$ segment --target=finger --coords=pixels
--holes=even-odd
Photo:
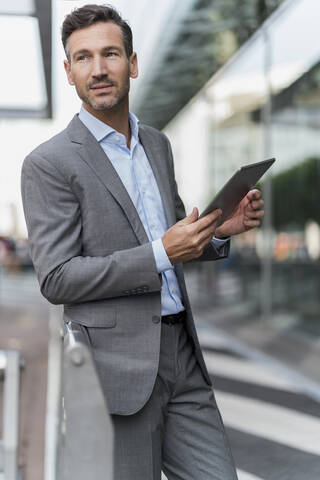
[[[191,213],[182,220],[180,222],[181,224],[185,224],[186,225],[191,224],[197,221],[199,216],[199,212],[197,208],[195,207],[194,207]]]
[[[250,201],[257,200],[261,198],[261,192],[257,189],[253,189],[248,192],[247,197]]]
[[[195,225],[196,227],[196,231],[199,232],[205,229],[218,221],[222,214],[222,210],[221,209],[217,209],[205,216],[198,220]]]
[[[247,219],[245,220],[244,221],[244,225],[248,228],[254,228],[259,227],[261,223],[260,220],[251,220]]]
[[[193,251],[199,253],[199,255],[201,255],[204,248],[209,244],[212,239],[212,235],[206,235],[208,236],[201,237],[201,241],[199,237]]]
[[[216,228],[214,227],[215,228],[210,227],[201,231],[195,238],[197,243],[203,244],[205,245],[210,242],[211,239],[213,238],[214,234]]]
[[[262,209],[264,205],[264,201],[262,199],[260,200],[255,200],[250,203],[251,207],[253,210],[257,210]]]
[[[253,210],[255,211],[250,211],[246,212],[246,216],[250,219],[261,219],[264,215],[264,210]]]

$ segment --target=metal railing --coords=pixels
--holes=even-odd
[[[47,416],[47,435],[45,480],[52,480],[108,480],[113,480],[113,431],[110,417],[108,413],[104,397],[91,352],[79,330],[74,331],[71,324],[64,325],[62,334],[58,315],[54,314],[51,319],[51,327],[55,332],[52,336],[53,341],[61,343],[55,350],[56,361],[51,361],[49,352],[49,390],[56,403],[56,407],[51,403],[49,414],[49,422]],[[56,386],[52,386],[52,381],[56,382]],[[57,366],[60,373],[57,377]],[[60,334],[56,335],[59,328]]]
[[[2,350],[0,353],[0,374],[3,378],[4,382],[3,387],[3,437],[0,441],[0,477],[3,472],[5,480],[18,480],[19,471],[18,470],[18,443],[19,421],[19,402],[20,380],[20,353],[16,350]]]

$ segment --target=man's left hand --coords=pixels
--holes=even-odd
[[[218,238],[226,237],[242,233],[251,229],[259,226],[264,215],[264,211],[263,209],[264,203],[261,197],[261,191],[255,189],[248,192],[248,193],[242,200],[227,220],[216,229],[215,236]]]

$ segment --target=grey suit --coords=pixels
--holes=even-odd
[[[97,141],[76,115],[66,129],[34,150],[24,161],[22,172],[22,194],[32,257],[43,295],[52,303],[64,305],[64,320],[73,322],[86,334],[94,356],[109,410],[116,418],[120,415],[136,417],[134,413],[142,411],[153,393],[158,389],[156,380],[159,369],[159,357],[161,338],[161,276],[157,271],[152,248],[137,212],[119,177]],[[167,137],[151,127],[140,126],[139,135],[158,184],[169,227],[185,216],[185,211],[176,187],[171,149]],[[211,392],[211,384],[201,352],[187,295],[182,266],[177,264],[175,270],[187,315],[186,329],[198,366],[200,377],[206,381],[206,391]],[[204,251],[201,260],[213,260],[227,256],[229,247],[228,242],[219,253],[210,244]],[[218,415],[215,430],[220,430],[220,420]],[[228,456],[227,463],[233,472],[232,462]],[[222,478],[236,478],[233,473]],[[128,478],[135,478],[130,470]]]
[[[64,320],[82,324],[88,327],[106,328],[110,330],[106,340],[104,362],[105,378],[104,387],[110,413],[131,414],[139,410],[149,397],[155,381],[159,360],[161,303],[160,305],[161,277],[157,271],[152,248],[140,219],[124,186],[99,144],[76,115],[66,129],[34,150],[24,161],[22,172],[22,193],[32,257],[43,295],[52,303],[64,305]],[[140,137],[159,186],[169,227],[186,215],[176,187],[170,146],[165,136],[151,127],[140,126]],[[181,265],[176,265],[175,269],[187,314],[187,327],[195,346],[196,355],[206,379],[210,383],[199,345],[187,294]],[[211,245],[204,254],[203,258],[210,259],[226,256],[229,248],[227,244],[220,256]]]

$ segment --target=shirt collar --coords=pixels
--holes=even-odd
[[[96,139],[99,143],[100,142],[111,134],[117,131],[111,127],[97,118],[86,110],[82,104],[78,117],[82,122],[88,129]],[[131,112],[129,112],[129,119],[131,130],[132,137],[137,143],[138,139],[139,125],[139,121],[137,117]]]

